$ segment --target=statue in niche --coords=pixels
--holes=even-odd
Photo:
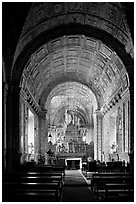
[[[62,142],[61,148],[61,152],[65,153],[63,152],[65,152],[65,147],[63,143]]]
[[[117,152],[117,146],[115,142],[114,142],[111,147],[111,154],[113,154]]]
[[[61,145],[59,143],[58,148],[58,152],[61,152]]]
[[[70,115],[66,109],[65,111],[65,123],[68,125],[72,120],[72,118],[71,113]]]
[[[29,151],[30,156],[31,155],[34,154],[34,147],[33,143],[30,143],[30,145],[28,145]]]
[[[64,126],[68,126],[71,122],[73,125],[79,126],[77,127],[80,127],[80,119],[77,115],[73,115],[75,114],[71,111],[65,110],[65,115]]]
[[[50,148],[47,152],[48,155],[52,157],[54,154],[54,153]]]

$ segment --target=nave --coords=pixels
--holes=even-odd
[[[62,202],[95,202],[97,201],[96,196],[92,193],[87,181],[80,170],[66,170],[65,177],[65,179],[63,191]]]
[[[36,167],[32,166],[29,172],[27,168],[23,171],[17,172],[14,174],[3,175],[3,192],[2,196],[3,198],[3,202],[115,202],[134,202],[134,175],[131,173],[122,169],[122,171],[117,168],[113,170],[108,168],[106,172],[104,168],[102,171],[90,172],[88,168],[80,170],[67,170],[63,167],[48,166],[42,167]]]
[[[98,201],[122,201],[133,200],[134,184],[134,44],[133,22],[134,12],[134,2],[28,2],[16,3],[2,2],[2,10],[3,24],[2,55],[2,169],[2,183],[3,201],[23,201],[27,202],[56,201],[65,202],[69,200]]]

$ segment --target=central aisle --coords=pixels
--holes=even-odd
[[[62,202],[95,202],[97,201],[90,189],[89,190],[88,185],[86,181],[82,175],[80,171],[81,170],[66,170],[65,175],[65,180],[64,184]]]

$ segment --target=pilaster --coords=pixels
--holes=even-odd
[[[48,141],[47,132],[48,134],[48,124],[46,118],[46,116],[47,110],[42,110],[39,114],[39,152],[40,156],[45,157],[46,146]]]
[[[94,156],[96,160],[100,160],[101,162],[102,158],[102,152],[103,146],[102,148],[103,142],[102,126],[103,116],[100,110],[96,110],[95,112],[96,128],[96,135],[94,143]]]

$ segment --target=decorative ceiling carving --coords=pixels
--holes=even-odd
[[[51,3],[43,3],[33,4],[22,31],[14,59],[16,69],[18,68],[17,64],[19,55],[26,61],[24,69],[20,83],[23,91],[33,98],[39,109],[46,110],[51,120],[51,124],[57,124],[67,108],[71,111],[77,111],[79,116],[81,114],[83,118],[86,118],[86,124],[91,124],[92,109],[95,110],[99,109],[103,114],[112,107],[121,96],[124,91],[129,88],[129,83],[128,76],[123,61],[126,64],[123,58],[124,55],[119,53],[119,49],[123,50],[129,58],[133,57],[133,47],[130,32],[120,3],[100,3],[64,2],[55,2]],[[67,33],[60,31],[58,35],[52,35],[53,28],[59,29],[57,28],[69,25],[74,25],[75,33],[70,30]],[[104,33],[104,40],[95,31]],[[24,54],[25,50],[32,45],[32,47],[28,53]],[[88,28],[88,32],[83,34],[82,30],[84,28]],[[76,32],[76,26],[80,27],[81,32]],[[113,39],[115,46],[111,46],[110,39]],[[115,49],[115,48],[119,43],[119,48]],[[91,35],[91,30],[94,34]],[[106,40],[108,36],[108,43]],[[30,99],[30,104],[32,103]]]
[[[34,97],[37,102],[43,101],[45,102],[51,90],[61,83],[71,81],[76,81],[85,85],[91,89],[94,93],[97,99],[101,105],[111,98],[114,93],[122,86],[122,90],[126,88],[126,84],[129,85],[128,79],[125,67],[123,63],[116,53],[109,48],[104,44],[101,41],[81,35],[75,35],[73,36],[64,36],[49,42],[41,47],[34,53],[31,56],[23,72],[21,83],[21,87],[25,90],[28,89]]]

